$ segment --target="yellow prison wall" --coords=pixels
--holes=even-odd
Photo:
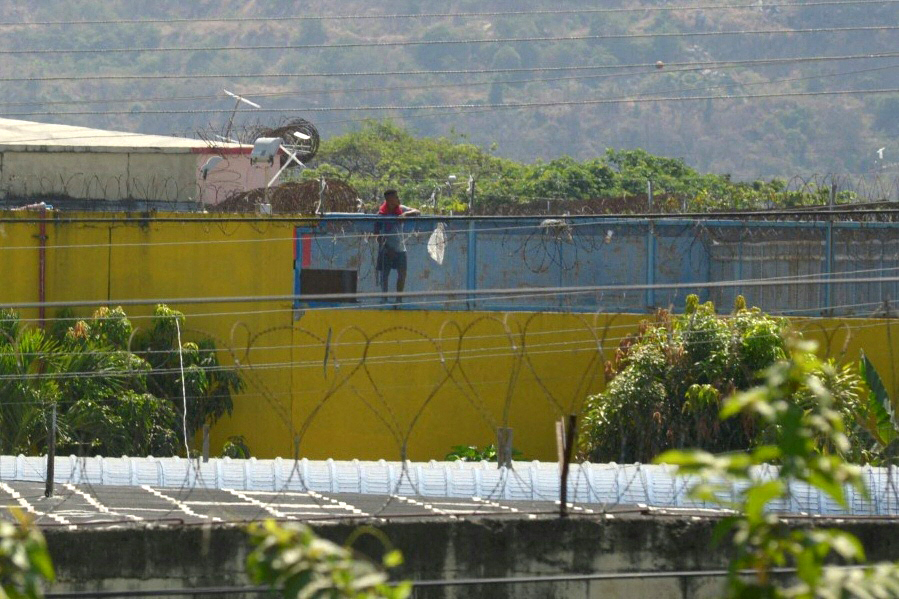
[[[120,301],[132,299],[170,299],[170,306],[187,314],[185,338],[211,337],[220,349],[220,363],[238,368],[248,386],[235,400],[234,414],[218,422],[210,434],[213,455],[231,435],[243,435],[255,456],[351,459],[441,459],[453,445],[493,443],[497,426],[513,428],[513,446],[530,459],[553,460],[556,454],[554,420],[579,409],[586,395],[601,390],[604,383],[603,362],[647,315],[454,311],[372,310],[331,308],[294,311],[291,301],[178,303],[177,298],[285,296],[293,293],[293,229],[302,219],[209,218],[203,215],[164,214],[155,216],[48,213],[46,223],[46,301]],[[795,319],[794,327],[821,345],[822,354],[856,360],[862,347],[878,368],[890,390],[896,395],[899,330],[892,319]],[[0,216],[0,305],[38,301],[40,216],[33,212],[7,212]],[[126,306],[135,327],[146,327],[154,305]],[[20,310],[24,318],[37,319],[37,309]],[[74,311],[87,316],[94,309],[85,306]]]

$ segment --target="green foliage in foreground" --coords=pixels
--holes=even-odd
[[[788,349],[787,359],[778,361],[766,370],[761,385],[733,395],[721,405],[721,420],[750,419],[773,433],[770,437],[747,452],[718,455],[698,450],[674,450],[663,453],[655,461],[678,466],[678,474],[696,476],[701,481],[690,490],[692,497],[736,511],[734,515],[723,519],[718,528],[718,538],[732,540],[734,550],[728,577],[729,598],[792,598],[899,597],[899,566],[891,563],[857,569],[841,569],[827,566],[833,563],[859,564],[865,561],[864,549],[856,537],[842,530],[821,528],[799,529],[786,526],[772,509],[775,504],[789,499],[789,484],[799,482],[818,489],[845,508],[847,504],[846,487],[866,493],[860,468],[845,461],[840,454],[848,451],[850,443],[837,399],[827,388],[826,376],[836,376],[833,366],[816,359],[813,344],[796,344]],[[775,568],[788,567],[796,568],[796,584],[779,586],[784,579],[774,575]],[[778,478],[761,477],[758,466],[775,461],[780,467]],[[736,500],[726,500],[732,488],[737,488]],[[820,451],[822,445],[836,449],[831,454]],[[795,397],[803,396],[807,401],[797,402]]]
[[[183,448],[181,419],[183,410],[181,374],[175,320],[182,326],[184,315],[165,306],[158,306],[148,332],[135,331],[122,308],[100,308],[89,319],[77,319],[65,313],[49,331],[23,324],[15,311],[0,312],[0,453],[32,455],[46,451],[51,414],[55,406],[57,414],[57,452],[81,455],[145,455],[166,456],[178,454]],[[186,394],[189,398],[187,418],[189,435],[231,410],[231,394],[242,388],[242,381],[234,370],[220,369],[213,344],[208,340],[182,343]]]
[[[748,413],[727,421],[717,418],[722,398],[760,383],[762,371],[785,357],[787,338],[787,320],[769,316],[756,309],[746,309],[741,296],[733,314],[719,316],[711,303],[699,304],[697,296],[690,295],[683,315],[660,312],[653,323],[643,322],[637,335],[626,338],[607,365],[607,387],[602,393],[588,398],[582,419],[579,450],[582,457],[597,462],[648,462],[664,450],[678,448],[697,448],[715,452],[744,450],[762,443],[776,433],[769,424]],[[848,367],[840,368],[830,365],[817,374],[819,379],[834,399],[834,409],[845,422],[853,422],[859,410],[859,379]],[[806,406],[813,398],[812,390],[799,387],[790,398],[797,406]],[[826,451],[845,450],[828,446],[828,440],[821,439],[821,448]]]
[[[350,549],[320,538],[307,526],[297,523],[290,523],[283,526],[272,520],[250,524],[249,532],[252,549],[247,558],[247,569],[250,577],[256,584],[265,584],[281,591],[286,599],[301,598],[405,599],[411,592],[411,585],[407,582],[396,585],[389,585],[386,570],[402,564],[402,555],[397,549],[385,552],[381,567],[367,560],[355,557]]]
[[[14,599],[38,599],[44,596],[42,584],[46,582],[52,582],[55,578],[53,566],[43,535],[21,511],[14,508],[10,510],[17,522],[0,521],[0,597]]]

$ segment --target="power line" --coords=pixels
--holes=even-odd
[[[431,297],[466,298],[470,301],[477,301],[478,297],[491,296],[509,298],[520,296],[542,296],[551,295],[629,292],[651,290],[710,289],[714,288],[792,286],[817,284],[826,285],[876,283],[899,283],[899,276],[850,278],[823,276],[817,273],[808,278],[783,280],[769,280],[747,279],[742,280],[639,284],[547,287],[531,288],[501,288],[386,292],[380,291],[352,293],[235,296],[187,297],[167,298],[131,298],[95,300],[77,300],[34,302],[3,302],[0,307],[17,309],[40,308],[60,308],[119,305],[126,306],[161,304],[171,305],[237,303],[294,302],[307,303],[348,300],[381,300],[387,297],[413,300]],[[371,306],[351,305],[352,309],[363,309]]]
[[[75,20],[20,22],[0,22],[0,27],[9,27],[97,25],[136,24],[174,24],[263,22],[267,23],[333,20],[384,20],[440,18],[466,18],[552,15],[605,14],[638,12],[642,13],[659,12],[736,10],[757,10],[761,7],[757,4],[740,4],[724,5],[677,6],[651,6],[635,8],[557,9],[540,9],[509,11],[442,13],[356,14],[255,17],[251,16],[238,17],[178,18]],[[766,2],[763,8],[797,8],[869,5],[895,5],[899,0],[838,0],[834,1],[789,3]]]
[[[406,76],[429,76],[520,73],[649,68],[657,70],[657,62],[613,65],[573,65],[569,66],[431,70],[424,69],[410,70],[358,71],[309,73],[222,73],[212,74],[206,73],[184,74],[175,73],[159,74],[68,75],[48,76],[0,77],[0,82],[125,80],[186,79],[291,78],[332,78]],[[877,58],[889,58],[899,56],[899,52],[887,52],[846,55],[770,58],[724,61],[698,61],[665,63],[666,70],[671,67],[726,68],[733,66],[758,65],[773,65],[790,63],[851,60]]]
[[[844,33],[853,32],[864,33],[899,30],[899,26],[880,25],[876,26],[862,26],[792,29],[742,30],[703,32],[643,33],[559,36],[536,36],[530,37],[423,40],[403,40],[308,44],[276,44],[256,46],[220,46],[198,47],[175,46],[165,47],[113,48],[43,49],[1,49],[0,55],[109,54],[134,53],[195,52],[282,50],[334,49],[393,47],[445,45],[548,42],[662,38],[683,38],[750,35],[767,35],[831,33]]]
[[[333,363],[354,364],[361,361],[368,365],[378,365],[395,363],[420,364],[435,362],[454,364],[472,360],[480,362],[486,359],[513,358],[521,356],[521,350],[513,345],[508,347],[487,346],[446,352],[426,351],[369,355],[364,358],[360,355],[337,356],[336,352],[346,346],[359,344],[333,343],[331,347]],[[182,373],[178,367],[160,368],[145,370],[90,370],[29,373],[0,373],[0,381],[41,380],[125,379],[136,377],[149,378],[156,376]],[[537,343],[528,343],[525,353],[528,357],[599,352],[603,350],[614,351],[619,342],[631,337],[632,333],[616,336],[604,336],[600,338]],[[299,360],[294,357],[287,361],[233,363],[223,363],[213,366],[193,365],[207,373],[239,370],[254,371],[302,369],[322,369],[322,358]],[[704,330],[678,332],[680,342],[687,347],[699,347],[717,343],[706,338]],[[416,338],[383,342],[391,345],[426,344],[434,340]],[[882,323],[846,325],[848,332],[883,327]],[[40,356],[83,355],[79,353],[40,352],[21,355]],[[429,388],[430,385],[399,384],[391,387],[396,389]],[[482,386],[506,383],[505,379],[480,380],[476,384]],[[304,387],[303,393],[328,392],[328,388]],[[610,328],[627,328],[632,332],[638,330],[637,322]],[[768,332],[750,335],[746,339],[767,338]],[[28,405],[36,402],[23,401],[19,402],[4,402],[10,405]],[[298,348],[323,348],[323,344],[315,346],[307,345],[292,346]],[[224,353],[235,348],[217,348],[215,353]],[[139,357],[146,353],[136,350],[130,352]],[[114,403],[118,398],[105,398],[106,403]],[[597,327],[592,331],[605,331],[606,327]],[[73,404],[74,400],[65,400],[63,404]],[[290,397],[293,391],[278,396]],[[699,340],[690,339],[690,335],[699,336]],[[206,396],[187,396],[193,399],[202,398]],[[268,349],[252,347],[254,351]],[[541,377],[549,379],[566,377]],[[549,330],[546,334],[557,333]]]
[[[611,105],[625,103],[660,103],[711,100],[733,100],[852,95],[867,94],[890,94],[899,92],[899,87],[885,89],[841,90],[808,92],[786,92],[767,94],[752,94],[736,95],[648,97],[644,96],[624,97],[612,99],[495,103],[476,104],[472,103],[421,105],[388,105],[329,107],[306,107],[294,109],[267,109],[237,110],[236,113],[247,114],[301,112],[313,112],[318,113],[333,112],[386,111],[464,110],[472,109],[479,112],[512,109],[541,108],[559,106]],[[68,111],[64,112],[46,111],[8,112],[3,116],[40,116],[119,115],[134,114],[134,111],[91,111]],[[166,109],[140,110],[139,114],[208,114],[231,113],[233,109],[213,109]]]
[[[700,71],[710,69],[708,65],[672,69],[666,68],[663,72],[655,68],[651,72],[631,71],[559,77],[518,79],[400,86],[389,86],[334,89],[293,90],[247,94],[257,98],[315,95],[343,94],[352,93],[451,88],[459,88],[494,85],[509,85],[523,83],[537,83],[567,81],[579,81],[620,77],[630,77],[643,74],[654,75]],[[222,98],[219,93],[212,95],[178,96],[167,96],[106,99],[0,102],[0,105],[13,106],[31,106],[103,104],[213,100]],[[767,85],[777,83],[819,79],[887,70],[899,67],[899,65],[890,65],[833,73],[778,79],[748,83],[734,83],[722,85],[686,88],[653,92],[653,94],[706,89],[716,89]],[[717,68],[737,68],[733,64]],[[899,53],[889,53],[898,57]]]
[[[300,95],[341,94],[363,92],[411,90],[423,89],[458,88],[499,84],[508,85],[522,83],[536,83],[566,81],[579,81],[604,78],[621,77],[629,77],[643,73],[631,72],[558,77],[436,84],[405,86],[308,90],[299,90],[254,94],[254,97],[272,97]],[[769,85],[779,83],[814,80],[895,69],[899,68],[899,64],[817,75],[794,77],[747,83],[736,82],[727,84],[664,90],[652,92],[650,95],[702,90],[727,89]],[[84,100],[37,102],[13,102],[0,104],[26,106],[35,104],[46,105],[69,105],[103,103],[123,103],[169,101],[204,100],[217,99],[219,95],[206,96],[139,98],[111,100]],[[667,70],[666,73],[692,72],[698,70],[704,70],[708,67],[694,67],[690,68]],[[658,73],[646,73],[654,77]]]

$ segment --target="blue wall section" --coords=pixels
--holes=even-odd
[[[527,297],[446,297],[404,304],[406,308],[647,312],[659,307],[681,309],[688,294],[697,293],[703,301],[711,300],[723,311],[729,311],[737,294],[743,294],[749,303],[771,312],[816,315],[870,315],[899,293],[897,282],[883,280],[867,283],[824,283],[824,277],[895,277],[899,272],[899,225],[891,223],[762,222],[673,219],[570,218],[548,219],[528,217],[473,219],[462,217],[426,217],[404,219],[409,271],[405,291],[613,286],[645,286],[641,288]],[[373,232],[377,217],[370,215],[326,215],[311,229],[297,230],[296,279],[301,279],[305,257],[306,268],[355,270],[358,292],[378,292],[376,272],[377,242]],[[427,242],[438,223],[444,223],[446,239],[444,262],[439,264],[428,256]],[[778,285],[754,286],[748,281],[778,281]],[[664,288],[665,284],[688,284],[687,288]],[[303,234],[311,235],[311,242],[303,243]],[[394,289],[395,273],[391,274],[390,288]]]

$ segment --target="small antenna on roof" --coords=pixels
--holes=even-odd
[[[234,118],[238,108],[241,103],[244,103],[252,107],[259,109],[260,105],[230,91],[223,88],[223,92],[229,96],[236,99],[235,105],[230,116],[224,138],[230,138]]]

